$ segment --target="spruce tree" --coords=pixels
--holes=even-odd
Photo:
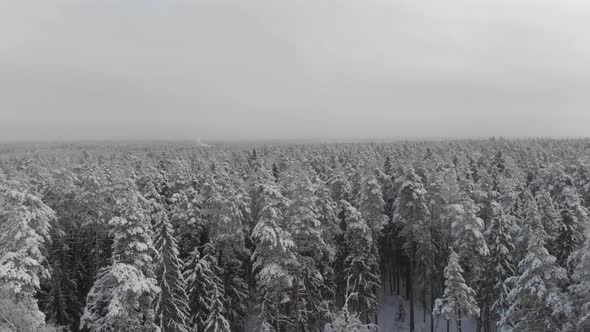
[[[425,242],[419,240],[419,234],[430,221],[430,212],[427,205],[426,197],[427,193],[420,178],[413,169],[410,169],[407,174],[400,188],[396,202],[395,202],[393,222],[397,235],[403,242],[402,248],[409,260],[406,269],[406,293],[410,302],[410,330],[414,331],[415,325],[414,318],[414,291],[413,286],[414,271],[417,260],[416,256],[418,244]]]
[[[29,321],[34,330],[41,329],[45,324],[45,316],[39,309],[36,296],[42,280],[51,277],[45,264],[46,258],[45,245],[48,239],[51,224],[56,218],[54,211],[46,205],[37,197],[31,194],[12,189],[0,187],[0,290],[7,293],[9,301],[22,306],[24,315],[21,319]]]
[[[287,201],[275,184],[271,182],[259,184],[258,193],[258,203],[259,209],[256,225],[253,230],[251,237],[256,248],[252,256],[253,268],[255,276],[258,299],[258,305],[260,309],[260,316],[265,326],[274,328],[277,332],[289,319],[287,312],[287,304],[291,304],[293,300],[290,294],[293,286],[293,272],[297,264],[293,239],[285,224],[285,217],[283,213],[287,205]]]
[[[156,254],[152,239],[151,225],[146,212],[143,208],[146,204],[132,182],[127,180],[119,184],[116,189],[117,197],[118,215],[109,221],[113,240],[111,265],[101,269],[94,284],[87,297],[86,306],[81,321],[81,326],[93,331],[115,330],[120,331],[157,331],[152,304],[160,291],[152,271],[153,258]]]
[[[204,332],[231,332],[230,324],[225,314],[225,307],[223,301],[224,296],[221,294],[219,289],[215,289],[211,302],[210,312],[207,319],[204,323]]]
[[[554,243],[555,255],[557,259],[557,263],[562,267],[571,271],[567,264],[569,257],[578,247],[583,241],[583,229],[588,223],[588,219],[587,210],[581,204],[579,196],[573,186],[566,186],[563,190],[559,198],[560,221]]]
[[[515,248],[510,232],[510,224],[509,219],[504,212],[501,206],[496,202],[492,202],[491,210],[492,212],[492,218],[488,232],[488,241],[490,252],[487,262],[486,277],[484,279],[485,288],[480,291],[486,295],[479,298],[485,298],[485,303],[481,303],[483,309],[489,311],[491,320],[496,320],[501,317],[508,307],[507,298],[510,290],[506,284],[505,280],[515,275],[515,264],[512,255]]]
[[[292,236],[295,245],[294,249],[298,263],[298,267],[293,273],[294,277],[293,294],[293,305],[290,309],[293,323],[297,329],[313,328],[315,326],[319,327],[318,323],[323,313],[316,308],[321,308],[324,301],[325,290],[326,286],[322,272],[330,268],[330,255],[327,246],[323,238],[322,229],[317,206],[316,189],[314,185],[298,166],[287,171],[284,176],[286,196],[291,200],[285,212],[286,223]]]
[[[63,231],[54,226],[50,232],[52,240],[49,246],[48,251],[49,269],[51,277],[46,284],[44,289],[41,290],[43,307],[48,322],[58,326],[66,326],[74,330],[78,328],[83,306],[77,295],[78,287],[75,281],[73,263],[73,259],[71,251],[72,247],[69,243],[68,239]]]
[[[364,185],[360,200],[360,207],[359,209],[371,230],[376,241],[375,244],[381,238],[383,229],[388,219],[385,213],[385,202],[384,200],[381,186],[377,180],[373,179],[369,179],[364,184]]]
[[[159,254],[156,262],[155,275],[156,279],[161,290],[156,300],[156,318],[158,325],[163,332],[169,331],[188,332],[190,327],[189,316],[188,297],[185,290],[186,284],[182,274],[182,262],[177,255],[179,255],[177,243],[174,237],[174,232],[165,211],[161,210],[155,215],[155,246]]]
[[[572,302],[574,306],[573,319],[571,323],[576,326],[579,331],[585,331],[590,330],[590,234],[587,234],[586,240],[582,248],[581,248],[574,253],[570,259],[570,261],[574,260],[577,261],[577,265],[574,271],[573,276],[574,284],[569,288]]]
[[[202,331],[205,328],[207,319],[209,318],[212,312],[214,301],[218,301],[223,298],[225,290],[220,276],[222,272],[218,265],[215,247],[212,243],[207,243],[202,247],[202,255],[196,247],[185,265],[184,277],[187,284],[187,291],[189,299],[189,305],[192,318],[192,330]]]
[[[239,184],[232,182],[228,173],[224,172],[222,182],[222,196],[224,200],[216,220],[218,224],[216,235],[214,239],[216,248],[219,253],[219,264],[221,271],[220,277],[224,288],[223,300],[225,312],[225,316],[230,323],[233,330],[241,329],[247,314],[247,301],[249,293],[248,285],[246,281],[246,275],[251,253],[245,246],[245,224],[249,210],[249,197],[233,187]]]
[[[517,331],[558,331],[564,323],[565,309],[565,303],[560,287],[567,278],[566,270],[556,265],[556,258],[550,255],[545,246],[546,234],[541,224],[541,219],[536,202],[529,192],[525,208],[525,216],[531,228],[526,256],[518,263],[518,274],[505,282],[512,288],[507,298],[509,307],[501,319],[500,326],[504,328],[510,328]]]
[[[453,246],[456,250],[461,260],[465,265],[467,269],[466,278],[468,282],[475,283],[479,277],[481,268],[480,261],[480,257],[487,257],[489,254],[489,248],[483,235],[484,229],[484,223],[482,219],[477,216],[478,208],[470,198],[464,198],[460,204],[454,204],[449,207],[448,217],[451,225],[451,231],[453,239]]]
[[[445,289],[443,297],[435,301],[435,306],[433,311],[433,315],[442,317],[448,320],[457,320],[458,331],[461,332],[462,328],[461,321],[467,319],[480,316],[480,311],[475,298],[477,293],[466,284],[462,274],[464,272],[459,263],[459,257],[457,253],[451,249],[448,266],[445,269]]]
[[[557,232],[559,226],[560,220],[559,212],[557,207],[549,192],[549,191],[543,189],[538,192],[535,196],[541,217],[541,222],[547,234],[548,238],[548,243],[553,242]]]
[[[367,323],[370,316],[377,310],[377,291],[381,285],[380,273],[378,256],[374,245],[371,231],[359,212],[348,203],[344,203],[344,213],[347,226],[345,238],[348,249],[348,255],[345,261],[345,273],[349,276],[351,284],[356,295],[351,302],[352,308],[361,315]]]

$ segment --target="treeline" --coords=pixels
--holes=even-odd
[[[590,142],[585,140],[492,140],[475,141],[405,142],[386,144],[277,145],[192,147],[187,145],[46,146],[21,153],[11,148],[0,160],[0,328],[18,331],[64,330],[69,331],[242,331],[249,327],[262,331],[376,331],[380,293],[400,296],[411,303],[407,319],[413,332],[418,321],[428,321],[432,331],[435,319],[454,320],[476,319],[478,331],[587,331],[590,327],[590,250],[588,208],[590,201]],[[423,306],[424,316],[417,317],[413,308]]]

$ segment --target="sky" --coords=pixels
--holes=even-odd
[[[147,0],[4,0],[0,2],[0,140],[45,140],[186,139],[217,140],[442,138],[505,136],[510,137],[588,137],[590,128],[590,0]]]

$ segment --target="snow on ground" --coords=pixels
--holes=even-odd
[[[384,295],[383,292],[380,292],[380,308],[378,318],[379,327],[381,332],[409,331],[409,302],[397,296]],[[422,304],[418,302],[415,305],[415,332],[430,332],[430,315],[426,314],[426,323],[423,319],[423,311]],[[397,314],[399,310],[399,304],[401,300],[403,302],[406,314],[406,318],[404,323],[396,321]],[[462,321],[462,332],[471,332],[475,331],[475,321]],[[446,332],[446,320],[441,319],[437,321],[435,317],[434,322],[436,328],[435,332]],[[450,321],[450,332],[453,332],[457,331],[455,321]]]
[[[378,312],[378,324],[380,332],[394,332],[409,331],[409,302],[395,295],[393,296],[385,295],[383,291],[380,291],[380,308]],[[415,332],[430,332],[430,315],[426,314],[426,322],[424,322],[422,304],[418,302],[415,305]],[[249,317],[245,325],[245,331],[250,332],[256,331],[258,324],[257,312],[253,312]],[[406,315],[406,319],[403,323],[396,321],[400,300],[404,305]],[[472,319],[471,321],[462,321],[462,332],[475,332],[475,323]],[[441,319],[437,321],[435,317],[434,322],[436,328],[435,332],[446,332],[446,320]],[[457,332],[455,321],[450,321],[450,332]]]

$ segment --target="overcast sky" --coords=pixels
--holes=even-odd
[[[584,0],[126,0],[0,0],[0,140],[89,139],[296,139],[509,136],[589,136],[590,126],[590,1]]]

